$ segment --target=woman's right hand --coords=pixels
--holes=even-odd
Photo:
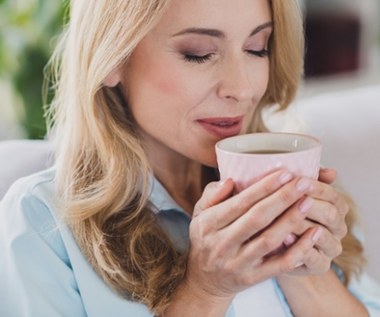
[[[234,184],[232,180],[211,183],[207,185],[201,198],[195,206],[193,217],[190,227],[190,247],[187,272],[182,287],[186,288],[188,293],[199,296],[206,300],[223,300],[230,302],[237,293],[268,278],[284,273],[291,272],[302,260],[304,256],[315,244],[314,237],[316,229],[312,229],[303,235],[292,248],[276,256],[266,257],[270,253],[279,248],[305,217],[313,202],[311,198],[304,197],[311,183],[307,178],[295,179],[283,169],[271,174],[237,194],[233,196]]]

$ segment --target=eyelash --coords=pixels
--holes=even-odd
[[[202,64],[203,63],[207,62],[214,54],[213,53],[205,55],[201,56],[200,56],[188,54],[184,54],[183,56],[185,60],[189,62]],[[267,57],[269,55],[269,51],[266,49],[264,49],[259,51],[247,50],[246,52],[251,55],[261,58]]]
[[[269,56],[269,51],[268,49],[264,49],[259,51],[248,50],[247,52],[252,55],[262,58]]]
[[[212,56],[214,54],[209,54],[201,56],[194,55],[188,54],[184,54],[184,59],[189,62],[202,64],[203,63],[207,62]]]

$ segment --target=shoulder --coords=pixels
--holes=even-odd
[[[52,168],[17,180],[11,187],[0,203],[0,243],[7,241],[12,248],[12,252],[19,248],[32,247],[32,243],[40,242],[44,243],[63,259],[67,257],[59,232],[55,214],[56,205],[55,201],[56,197],[55,192],[54,177],[55,173],[54,168]]]
[[[46,190],[49,190],[51,195],[54,186],[55,168],[53,167],[34,174],[18,179],[9,189],[2,201],[8,201],[17,198],[24,197],[28,195],[42,196],[46,196]]]
[[[54,168],[17,180],[0,203],[0,307],[0,316],[19,316],[23,315],[34,316],[82,316],[86,315],[76,279],[66,245],[63,240],[62,231],[63,226],[56,216],[56,198],[54,180]]]
[[[12,185],[0,203],[0,219],[3,221],[10,221],[22,218],[28,219],[33,222],[34,219],[38,218],[41,213],[50,218],[52,209],[54,209],[55,192],[54,187],[54,169],[50,169],[25,177],[19,179]]]

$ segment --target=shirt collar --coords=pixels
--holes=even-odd
[[[182,213],[187,215],[183,208],[178,205],[170,195],[164,187],[154,176],[155,175],[150,174],[149,179],[150,193],[150,197],[149,199],[155,208],[154,213],[158,213],[161,211],[170,210],[174,210]]]

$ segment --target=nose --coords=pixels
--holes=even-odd
[[[231,99],[240,102],[248,101],[252,99],[254,95],[253,80],[251,72],[248,65],[241,60],[234,58],[224,62],[220,70],[220,77],[217,92],[219,97],[222,98]]]

